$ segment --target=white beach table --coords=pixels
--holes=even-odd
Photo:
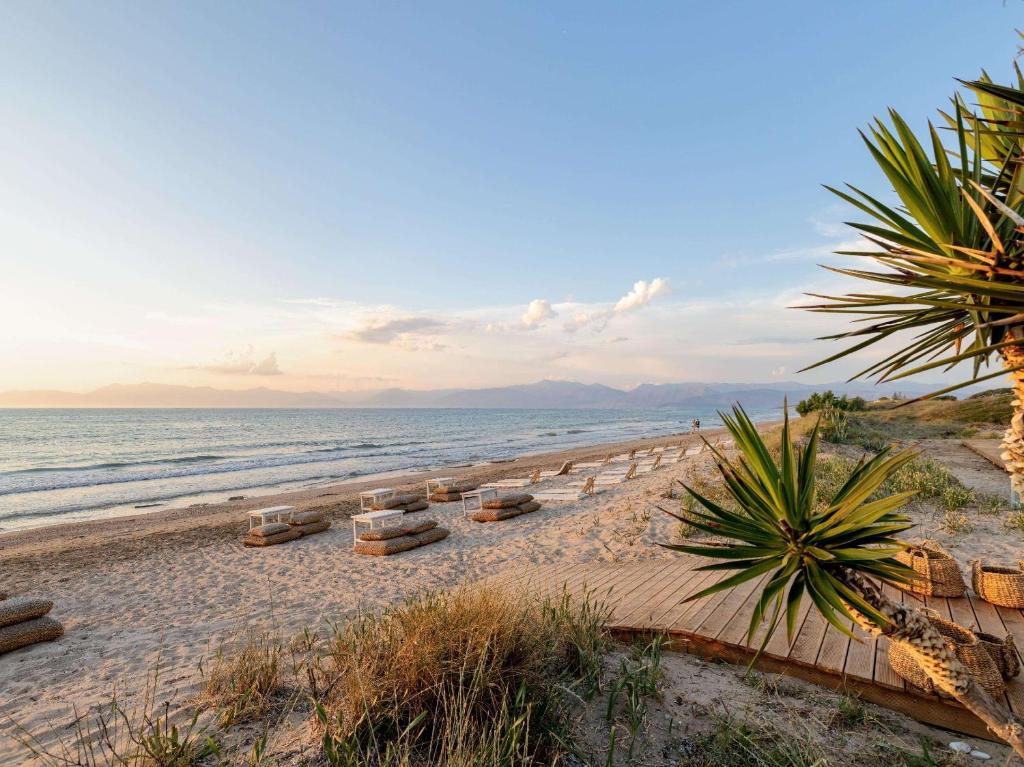
[[[428,497],[439,487],[444,486],[450,486],[455,484],[455,477],[438,477],[436,478],[426,480],[427,493]]]
[[[248,511],[249,527],[250,531],[254,526],[261,526],[268,523],[268,520],[282,522],[282,515],[289,514],[294,511],[294,507],[290,506],[276,506]],[[253,523],[258,520],[258,524]]]
[[[383,527],[385,521],[403,517],[405,512],[401,509],[374,511],[358,514],[352,516],[353,530],[353,548],[355,548],[356,542],[358,540],[357,525],[362,524],[367,526],[371,530],[378,527]]]
[[[377,488],[359,493],[360,505],[361,511],[365,511],[377,503],[394,497],[395,493],[394,489],[390,488]]]
[[[483,502],[488,499],[494,499],[498,498],[498,492],[497,488],[490,487],[467,491],[462,493],[462,498],[464,515],[468,516],[469,512],[481,509],[483,508]],[[474,498],[476,505],[471,506],[469,501]]]

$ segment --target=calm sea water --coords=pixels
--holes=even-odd
[[[0,531],[172,507],[200,501],[224,500],[233,493],[257,494],[390,472],[441,468],[642,436],[655,436],[687,431],[691,418],[698,417],[706,427],[721,425],[714,413],[676,410],[634,411],[566,410],[431,410],[347,409],[315,410],[104,409],[100,410],[0,410]]]

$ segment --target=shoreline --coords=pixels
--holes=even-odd
[[[349,516],[358,509],[358,492],[380,485],[383,479],[400,491],[422,493],[425,479],[457,473],[460,478],[480,483],[524,475],[536,468],[569,460],[577,462],[604,458],[608,453],[680,444],[695,445],[702,437],[714,438],[726,432],[723,426],[695,433],[683,432],[523,455],[516,459],[465,466],[451,466],[434,470],[383,472],[314,486],[256,495],[246,495],[242,500],[199,503],[86,520],[56,522],[52,524],[0,531],[0,561],[8,565],[17,560],[61,554],[115,544],[120,546],[110,554],[120,558],[137,549],[143,539],[152,544],[173,543],[173,539],[200,530],[213,538],[234,537],[246,522],[245,512],[267,506],[290,505],[301,511],[313,509],[330,512],[334,519]],[[776,421],[766,421],[758,426],[771,426]],[[230,491],[218,491],[217,495],[231,495]]]

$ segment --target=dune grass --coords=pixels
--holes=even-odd
[[[317,701],[318,722],[324,733],[325,753],[336,755],[332,764],[378,763],[397,764],[415,757],[430,763],[463,764],[551,764],[569,749],[569,711],[573,702],[589,698],[599,689],[606,642],[603,627],[605,611],[588,599],[542,601],[503,591],[477,588],[417,597],[381,615],[367,615],[339,627],[320,650],[309,672],[312,698]]]
[[[217,710],[222,727],[228,727],[238,722],[260,717],[268,713],[284,691],[285,684],[284,652],[280,641],[271,634],[248,635],[232,648],[219,647],[208,667],[204,665],[199,666],[204,682],[200,704]]]

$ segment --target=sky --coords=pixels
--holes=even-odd
[[[844,261],[830,253],[857,240],[842,222],[856,216],[820,186],[852,182],[884,196],[888,190],[856,132],[893,106],[920,131],[948,101],[959,77],[973,77],[983,68],[1005,81],[1011,69],[1024,12],[1019,0],[857,2],[473,3],[46,3],[10,0],[0,32],[0,389],[84,390],[112,383],[153,382],[235,388],[262,386],[295,391],[506,385],[554,378],[626,387],[645,382],[798,380],[812,383],[845,379],[878,352],[800,375],[798,369],[837,350],[814,337],[844,329],[843,319],[795,310],[803,292],[837,292],[851,287],[817,265]]]

